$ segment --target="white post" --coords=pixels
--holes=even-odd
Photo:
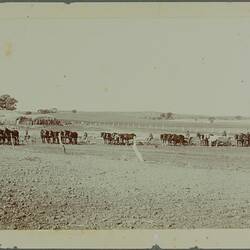
[[[12,147],[14,150],[14,144],[12,134],[10,131],[11,143],[12,143]]]
[[[61,136],[61,131],[58,136],[59,138],[59,143],[61,146],[64,153],[66,153],[66,149],[64,144],[62,143]]]
[[[132,146],[135,153],[138,159],[142,162],[144,161],[142,156],[140,152],[138,150],[136,144],[136,143],[134,140],[133,146]]]

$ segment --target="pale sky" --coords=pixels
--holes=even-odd
[[[63,110],[69,110],[74,109],[86,111],[151,111],[221,115],[250,115],[250,18],[184,18],[138,19],[58,19],[0,20],[0,94],[9,93],[18,99],[18,110],[35,110],[39,108],[56,107]]]

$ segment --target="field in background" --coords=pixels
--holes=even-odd
[[[250,129],[250,119],[246,119],[239,120],[233,119],[229,120],[230,116],[223,119],[215,120],[213,124],[208,121],[207,117],[202,117],[196,121],[188,116],[177,116],[178,119],[170,120],[154,120],[149,118],[155,117],[160,115],[160,113],[152,112],[79,112],[75,113],[61,111],[54,114],[55,118],[71,122],[73,124],[65,126],[80,131],[90,131],[125,132],[133,132],[148,136],[149,133],[154,133],[158,136],[162,133],[186,133],[187,129],[191,133],[196,134],[197,132],[204,133],[210,133],[221,134],[225,129],[229,135],[233,135],[237,133],[247,133]]]
[[[210,117],[203,115],[188,115],[174,114],[174,120],[158,119],[162,113],[158,112],[85,112],[79,111],[75,113],[68,111],[59,111],[50,115],[54,116],[57,119],[65,121],[67,125],[58,129],[65,128],[74,129],[78,131],[98,131],[115,132],[113,131],[122,132],[133,132],[138,133],[142,132],[143,134],[156,133],[157,135],[161,133],[185,133],[188,129],[190,133],[195,134],[198,132],[206,134],[207,133],[221,134],[225,130],[229,135],[233,135],[237,133],[247,133],[250,129],[250,118],[246,117],[241,117],[241,119],[236,119],[236,117],[216,117],[214,123],[210,123],[208,119]],[[0,111],[0,119],[5,113],[9,117],[13,116],[12,120],[9,124],[14,125],[15,123],[15,117],[17,117],[24,114],[24,112],[12,112]],[[37,115],[37,113],[33,113],[33,115]],[[55,128],[53,125],[51,128]]]

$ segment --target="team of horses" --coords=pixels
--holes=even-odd
[[[203,134],[197,133],[197,135],[195,136],[187,136],[175,134],[162,134],[160,135],[160,139],[163,145],[191,145],[210,146],[230,146],[234,145],[234,141],[232,137],[225,135],[220,136],[212,134]],[[241,145],[238,142],[237,146]]]
[[[189,144],[189,139],[185,138],[185,136],[181,134],[173,134],[165,133],[167,134],[162,134],[160,135],[160,139],[162,143],[162,144],[167,145],[165,144],[170,145],[184,145]]]
[[[6,128],[4,129],[0,129],[0,144],[5,144],[10,145],[14,144],[15,145],[19,145],[19,131],[15,129],[10,129]]]
[[[197,133],[197,137],[199,140],[201,146],[231,146],[235,145],[233,137],[225,135],[221,135],[207,134],[203,134]],[[191,144],[190,142],[191,145],[193,141],[193,138],[191,138],[190,140]]]
[[[46,130],[42,129],[40,132],[40,138],[41,136],[42,143],[59,144],[59,143],[66,144],[77,144],[78,134],[77,132],[68,130],[60,131]]]
[[[202,135],[198,133],[199,134],[197,134],[200,139],[201,143],[201,145],[212,146],[236,146],[249,147],[250,145],[250,133],[249,133],[243,134],[245,133],[235,134],[234,136],[230,136],[224,135],[220,136],[211,134],[206,135]]]
[[[219,136],[221,135],[208,134],[204,134],[196,133],[198,134],[194,137],[190,137],[192,136],[185,137],[184,135],[172,134],[162,134],[160,135],[160,139],[163,145],[191,145],[212,146],[239,146],[246,147],[250,146],[250,133],[245,134],[243,133],[237,134],[233,137],[231,136],[227,136],[226,134]]]
[[[235,139],[238,147],[239,145],[242,146],[248,146],[246,147],[250,146],[250,133],[245,134],[243,133],[239,133],[241,134],[236,134],[235,137]]]
[[[104,142],[104,144],[108,144],[123,145],[129,145],[133,143],[135,138],[136,138],[136,134],[132,133],[118,133],[114,132],[114,133],[105,132],[101,132],[101,137],[103,138]]]

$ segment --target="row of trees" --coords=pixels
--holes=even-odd
[[[159,119],[159,120],[163,119],[167,120],[171,120],[175,119],[174,114],[175,113],[169,112],[165,113],[161,113],[159,117],[153,118],[155,119]],[[215,123],[213,122],[217,119],[216,118],[212,116],[207,118],[210,123]],[[234,117],[234,119],[239,120],[243,119],[241,118],[243,117],[238,115]],[[195,121],[199,121],[198,120],[197,116],[196,118],[194,118]]]

